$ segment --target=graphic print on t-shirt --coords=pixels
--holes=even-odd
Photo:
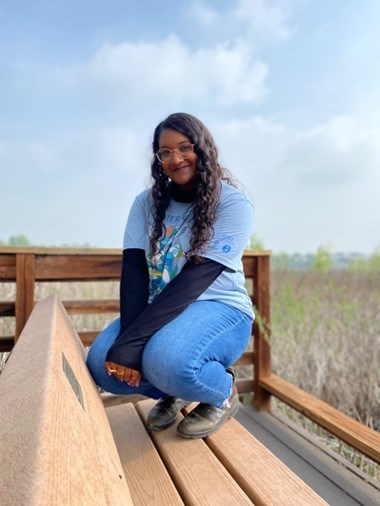
[[[150,289],[149,304],[180,271],[186,262],[186,254],[187,248],[180,239],[185,234],[185,238],[189,239],[187,233],[189,226],[188,222],[190,214],[189,209],[182,218],[179,216],[177,221],[183,221],[176,226],[167,226],[165,233],[158,244],[158,251],[154,256],[150,250],[147,256],[147,263],[149,272],[150,284]]]

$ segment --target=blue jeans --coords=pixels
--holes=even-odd
[[[235,308],[216,301],[196,301],[188,306],[185,311],[154,334],[147,343],[144,349],[142,359],[142,373],[143,379],[138,387],[133,387],[107,374],[105,363],[107,352],[114,342],[120,330],[120,318],[116,320],[100,333],[90,348],[87,360],[88,367],[95,381],[103,390],[116,394],[139,394],[156,399],[170,395],[191,401],[195,401],[220,406],[230,394],[232,378],[225,368],[231,365],[243,354],[251,335],[252,321],[250,317]]]

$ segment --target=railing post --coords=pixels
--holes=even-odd
[[[255,266],[255,272],[253,278],[253,285],[255,305],[258,315],[253,327],[254,343],[254,391],[253,406],[262,411],[270,410],[270,393],[260,386],[260,379],[271,374],[270,357],[270,259],[270,255],[258,256]]]
[[[18,339],[24,326],[32,311],[34,304],[35,276],[35,255],[27,253],[16,253],[16,306],[15,310],[16,320],[16,325],[15,342]]]

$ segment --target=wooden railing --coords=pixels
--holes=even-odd
[[[258,317],[253,326],[253,347],[247,349],[236,366],[253,365],[253,377],[239,380],[237,385],[240,393],[253,392],[253,403],[256,408],[262,410],[270,410],[270,398],[272,394],[279,398],[375,461],[380,463],[380,434],[367,427],[271,373],[270,356],[270,251],[246,251],[243,258],[243,265],[249,291]],[[0,282],[16,282],[16,300],[8,301],[0,301],[0,317],[16,317],[16,331],[14,336],[0,336],[0,351],[10,351],[18,337],[30,314],[35,302],[35,288],[37,282],[51,282],[55,281],[74,282],[83,282],[105,280],[119,281],[121,268],[121,249],[72,249],[50,248],[22,248],[0,247]],[[63,304],[69,314],[85,314],[118,313],[120,303],[116,300],[64,300]],[[79,335],[85,345],[90,345],[101,329],[95,329],[84,332],[79,330]]]

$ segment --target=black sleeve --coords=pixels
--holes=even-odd
[[[190,259],[179,273],[123,333],[121,333],[107,354],[107,360],[137,370],[141,371],[141,359],[144,346],[153,334],[184,311],[188,305],[197,299],[215,280],[226,267],[215,261],[204,258],[202,263],[195,263]]]
[[[120,334],[122,334],[147,306],[149,294],[149,275],[144,250],[138,249],[125,249],[123,252],[121,277],[120,286],[120,317],[121,329]]]

